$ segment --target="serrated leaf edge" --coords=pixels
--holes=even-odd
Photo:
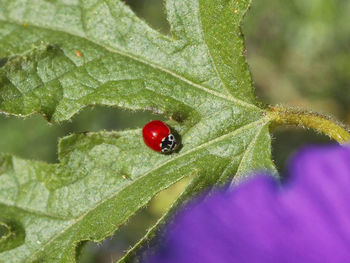
[[[174,161],[200,149],[207,147],[207,146],[222,140],[240,133],[243,131],[255,126],[261,125],[263,127],[271,120],[266,116],[256,121],[252,122],[237,129],[231,132],[214,139],[189,150],[182,154],[177,155],[174,157],[163,163],[159,166],[149,171],[128,184],[127,184],[116,193],[98,203],[92,208],[88,210],[83,214],[77,218],[72,220],[74,222],[69,225],[56,235],[51,238],[45,245],[35,251],[25,262],[32,262],[32,260],[35,260],[35,256],[42,251],[53,242],[59,236],[70,228],[75,224],[82,220],[87,214],[95,209],[99,206],[108,201],[109,201],[115,197],[126,188],[136,181],[137,181],[161,168]],[[260,129],[258,133],[260,133]]]

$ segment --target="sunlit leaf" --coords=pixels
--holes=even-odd
[[[218,0],[167,0],[165,4],[173,36],[165,36],[152,29],[119,0],[48,1],[44,0],[0,0],[0,110],[8,114],[22,116],[39,112],[51,122],[60,122],[69,119],[87,105],[106,105],[135,110],[147,110],[163,114],[170,119],[168,123],[176,132],[181,142],[178,152],[162,156],[143,145],[140,129],[120,132],[101,132],[72,135],[61,139],[59,146],[59,164],[23,160],[13,156],[3,155],[0,159],[0,207],[1,211],[0,220],[4,234],[0,238],[0,262],[75,262],[77,245],[87,240],[99,241],[111,235],[157,193],[186,176],[193,175],[202,183],[194,192],[215,184],[221,184],[247,176],[252,169],[274,169],[270,154],[269,118],[265,114],[265,110],[256,102],[249,71],[244,57],[244,46],[239,24],[250,4],[249,0],[234,1]],[[15,238],[9,236],[6,229],[17,233]]]

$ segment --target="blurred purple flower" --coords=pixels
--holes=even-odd
[[[270,176],[260,174],[249,180],[242,183],[233,190],[224,192],[217,192],[210,197],[193,203],[180,213],[168,230],[162,247],[146,262],[155,263],[223,263],[231,262],[244,263],[272,263],[305,262],[309,263],[320,262],[350,262],[350,148],[338,146],[307,148],[297,155],[291,163],[289,180],[281,185],[275,179]]]

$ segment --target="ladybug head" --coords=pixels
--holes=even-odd
[[[177,142],[174,135],[170,133],[169,135],[162,140],[161,145],[161,152],[164,153],[169,153],[175,150],[176,146],[177,146]]]

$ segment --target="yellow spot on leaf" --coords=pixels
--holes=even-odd
[[[78,50],[77,51],[76,49],[75,54],[77,57],[82,57],[82,53]]]

